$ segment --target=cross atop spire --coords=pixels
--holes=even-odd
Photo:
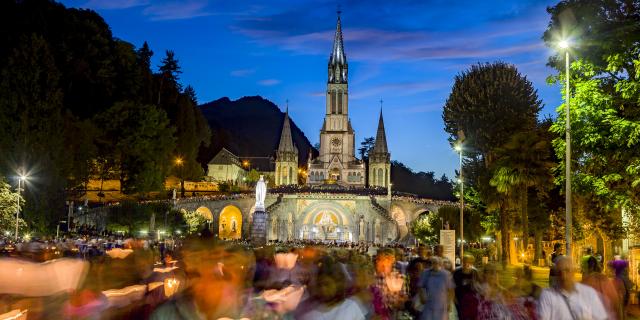
[[[383,119],[382,108],[382,104],[383,100],[380,100],[381,104],[381,108],[379,118],[378,128],[377,131],[375,143],[373,149],[373,153],[376,154],[387,154],[388,152],[386,137],[386,136]]]
[[[329,60],[329,64],[334,66],[337,65],[346,65],[347,63],[346,56],[344,52],[343,37],[341,29],[341,11],[338,7],[337,15],[337,19],[336,32],[335,30],[333,49]]]
[[[297,155],[297,148],[294,146],[291,131],[289,118],[288,113],[288,99],[287,104],[283,126],[279,144],[278,148],[278,152],[295,152]]]

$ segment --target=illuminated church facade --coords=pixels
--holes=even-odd
[[[312,185],[335,184],[346,187],[363,187],[367,185],[364,160],[356,158],[355,149],[355,132],[351,124],[349,116],[348,63],[344,47],[340,16],[338,16],[332,51],[329,57],[328,66],[325,111],[325,115],[320,134],[320,143],[319,156],[313,159],[309,159],[306,178],[306,185]],[[298,184],[297,176],[298,170],[298,151],[292,140],[290,125],[287,111],[278,148],[276,153],[275,178],[276,185],[287,185]],[[380,187],[387,188],[390,183],[390,154],[387,147],[386,134],[381,110],[374,148],[369,155],[369,166],[368,183],[369,187]]]

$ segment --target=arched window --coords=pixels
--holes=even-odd
[[[338,103],[337,101],[338,107],[338,114],[343,114],[343,91],[341,90],[338,91],[338,97],[337,95]]]
[[[374,168],[372,171],[372,177],[371,181],[372,183],[370,184],[376,185],[376,171]]]
[[[378,180],[377,184],[380,186],[383,186],[383,172],[382,168],[378,168],[377,176]]]
[[[335,114],[336,112],[336,90],[332,90],[330,96],[331,102],[331,114]]]

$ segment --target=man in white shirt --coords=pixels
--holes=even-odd
[[[607,320],[607,313],[597,292],[591,287],[575,282],[572,263],[568,257],[564,256],[557,258],[554,268],[557,276],[556,286],[544,289],[540,297],[539,306],[539,315],[542,320]]]

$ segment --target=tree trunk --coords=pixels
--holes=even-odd
[[[510,259],[510,238],[508,220],[508,211],[504,210],[503,206],[500,210],[500,223],[501,241],[502,245],[501,252],[502,250],[501,258],[503,266],[505,266],[509,263]]]
[[[527,210],[528,202],[528,188],[525,187],[520,196],[521,198],[521,210],[522,226],[523,248],[525,255],[525,260],[528,255],[528,240],[529,235],[528,224],[528,208]]]
[[[537,263],[538,260],[542,258],[542,232],[541,230],[537,230],[534,232],[535,252],[533,264]]]
[[[185,189],[184,182],[185,182],[183,178],[181,178],[181,197],[184,198],[185,196]]]

